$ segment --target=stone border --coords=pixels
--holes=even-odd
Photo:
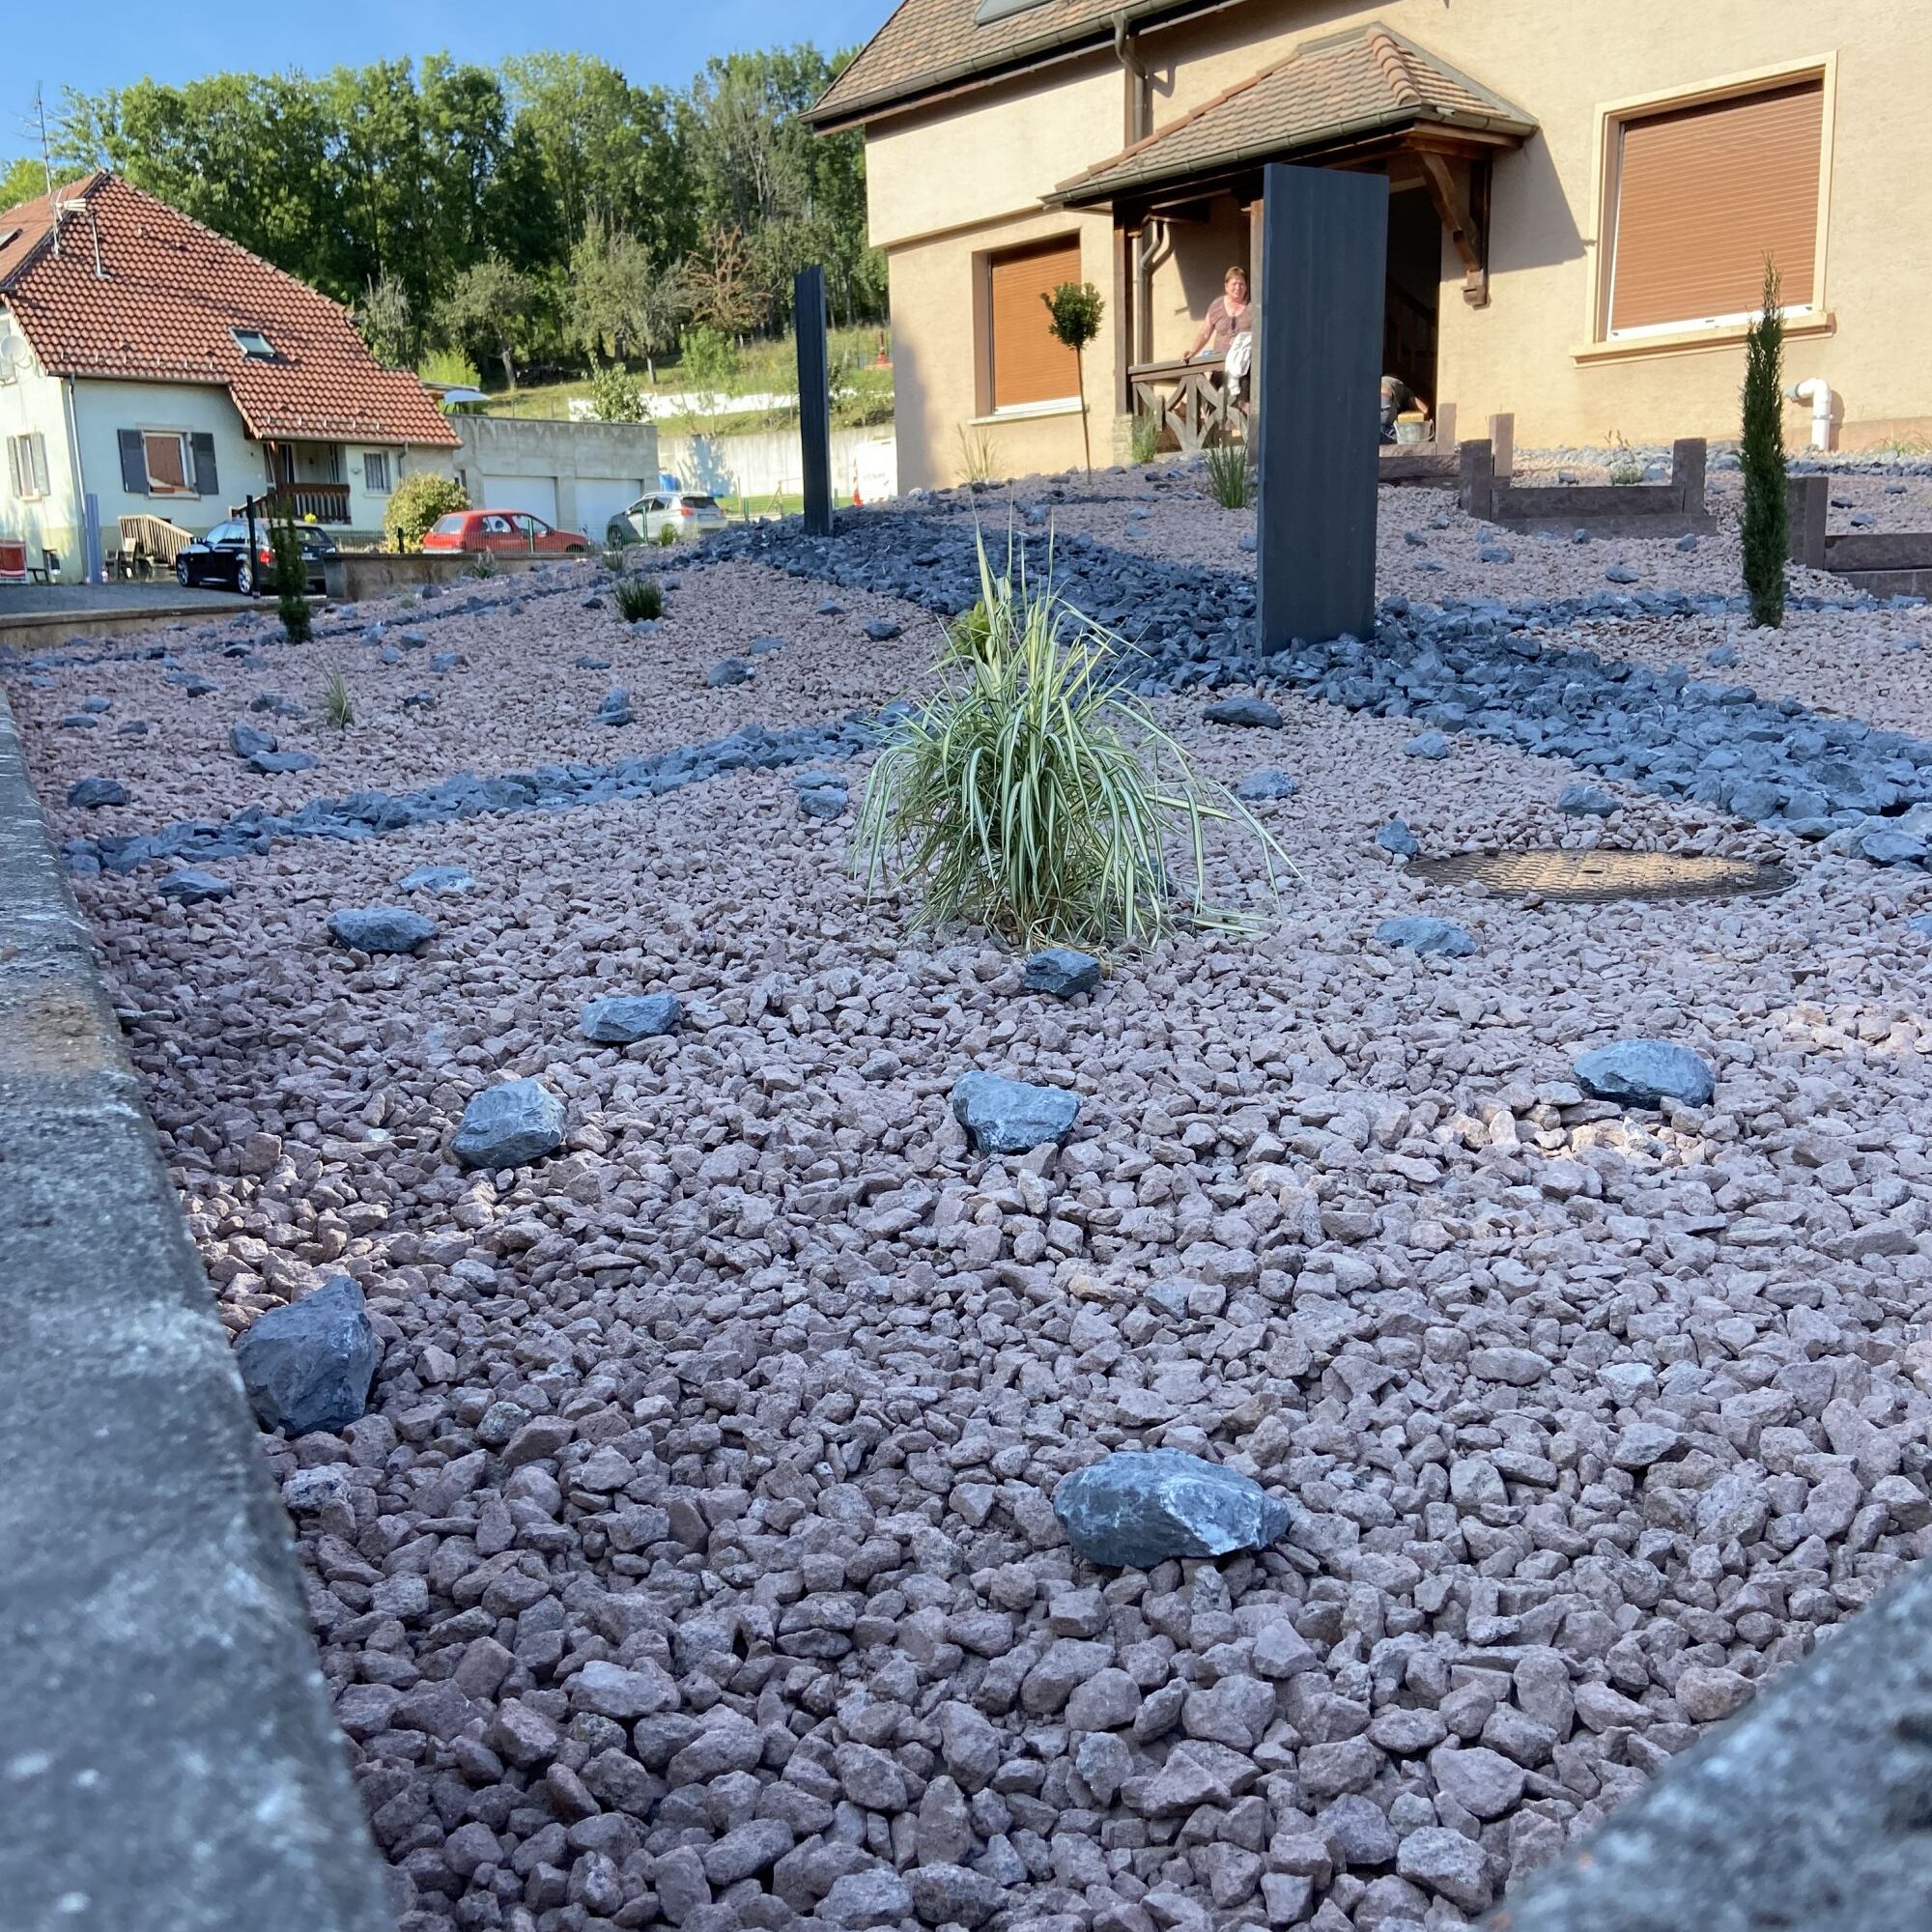
[[[141,1932],[391,1932],[394,1920],[319,1673],[291,1537],[82,920],[52,854],[5,698],[0,698],[0,1919],[22,1932],[141,1927]]]
[[[1828,531],[1831,475],[1826,472],[1809,472],[1787,477],[1788,558],[1799,565],[1841,575],[1855,587],[1881,596],[1932,597],[1932,531],[1834,533]]]
[[[1593,535],[1657,538],[1707,533],[1716,526],[1706,504],[1708,446],[1703,439],[1681,439],[1672,444],[1670,480],[1661,484],[1520,486],[1513,483],[1513,418],[1492,418],[1492,438],[1460,444],[1458,493],[1461,509],[1477,519],[1520,531],[1586,529]]]
[[[1925,1856],[1924,1829],[1932,1813],[1932,1566],[1922,1563],[1716,1733],[1661,1773],[1654,1785],[1512,1894],[1481,1923],[1492,1932],[1755,1932],[1776,1925],[1811,1932],[1889,1932],[1932,1923],[1932,1861]]]

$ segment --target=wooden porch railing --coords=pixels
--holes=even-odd
[[[325,524],[347,525],[350,521],[350,486],[345,483],[299,482],[276,487],[268,499],[272,515],[279,517],[287,512],[299,521],[313,520]]]
[[[1248,434],[1248,412],[1252,377],[1242,384],[1239,395],[1231,398],[1219,356],[1192,361],[1179,360],[1133,365],[1129,371],[1134,414],[1151,418],[1164,440],[1169,438],[1181,452],[1192,455],[1213,440],[1245,440]]]

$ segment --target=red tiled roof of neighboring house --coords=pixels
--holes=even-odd
[[[369,354],[343,308],[301,282],[104,170],[57,192],[59,223],[45,195],[0,214],[0,296],[44,370],[57,375],[226,387],[251,436],[288,440],[364,440],[454,447],[460,440],[414,374],[384,368]],[[245,355],[232,330],[260,330],[274,353],[270,359]]]
[[[1122,190],[1184,180],[1273,155],[1420,123],[1523,138],[1536,131],[1531,117],[1379,21],[1298,44],[1285,58],[1229,88],[1178,121],[1059,186],[1049,200],[1060,204],[1090,205]]]
[[[982,23],[975,19],[981,0],[904,0],[810,112],[809,118],[823,130],[850,125],[932,93],[1087,44],[1109,44],[1117,17],[1128,28],[1228,4],[1228,0],[1045,0]]]

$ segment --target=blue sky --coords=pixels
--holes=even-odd
[[[270,71],[294,66],[307,71],[440,51],[487,64],[511,54],[554,47],[603,56],[639,82],[683,86],[712,54],[810,40],[827,51],[867,39],[892,12],[895,0],[635,0],[559,8],[497,0],[329,0],[323,6],[155,9],[150,0],[96,0],[80,14],[41,0],[26,0],[10,14],[5,62],[0,64],[0,156],[31,151],[27,122],[37,82],[53,107],[66,85],[91,92],[147,77],[170,83],[223,70]]]

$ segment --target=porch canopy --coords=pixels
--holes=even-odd
[[[1282,59],[1228,89],[1171,125],[1061,185],[1044,200],[1052,207],[1111,210],[1118,236],[1116,305],[1123,372],[1140,341],[1133,318],[1149,304],[1138,242],[1151,222],[1201,220],[1213,198],[1228,195],[1250,213],[1252,271],[1258,271],[1263,168],[1271,161],[1377,170],[1388,174],[1392,188],[1423,187],[1463,264],[1464,300],[1481,307],[1489,300],[1490,164],[1495,153],[1519,147],[1537,130],[1532,117],[1387,25],[1374,22],[1302,43]]]

